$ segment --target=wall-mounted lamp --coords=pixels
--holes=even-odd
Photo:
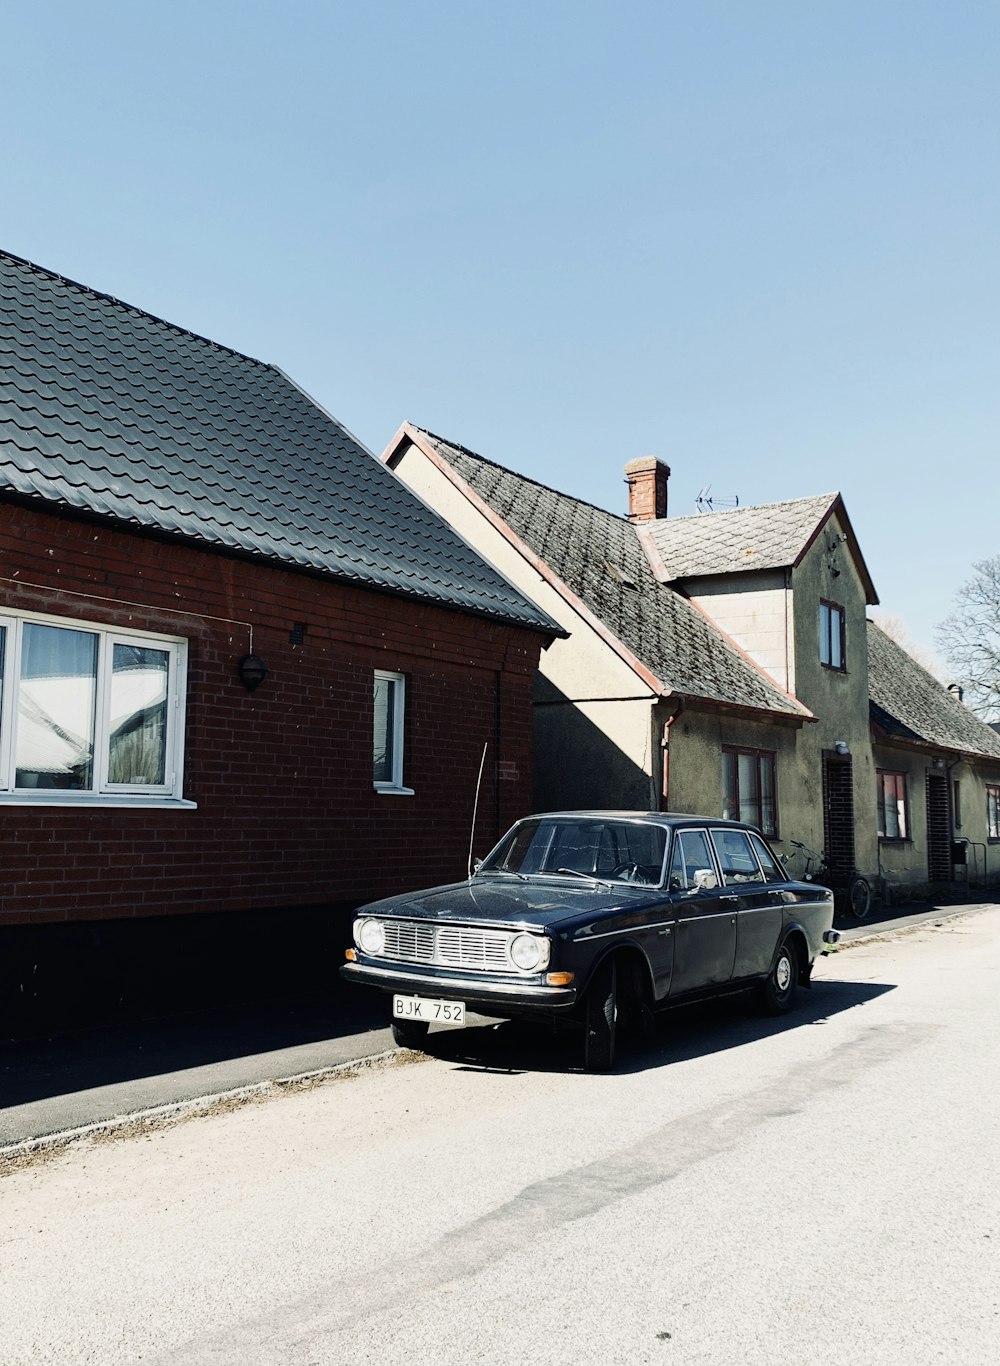
[[[257,655],[249,654],[241,659],[238,666],[238,673],[241,681],[246,690],[251,694],[263,682],[268,673],[267,665]]]
[[[839,755],[845,756],[850,754],[850,750],[848,742],[841,740],[835,741],[834,748],[835,752]]]
[[[938,757],[933,760],[933,767],[936,769],[943,769],[945,766],[945,762],[943,758]]]

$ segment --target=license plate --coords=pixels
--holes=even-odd
[[[465,1003],[397,994],[393,998],[393,1017],[397,1019],[417,1021],[454,1027],[465,1027]]]

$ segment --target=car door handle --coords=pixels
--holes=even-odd
[[[721,902],[732,903],[739,905],[740,903],[740,897],[735,895],[725,895],[720,898]]]

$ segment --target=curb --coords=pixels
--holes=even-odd
[[[284,1077],[265,1080],[218,1092],[169,1103],[22,1140],[0,1147],[0,1174],[29,1163],[32,1159],[50,1156],[75,1143],[91,1139],[103,1139],[157,1130],[188,1119],[234,1108],[295,1090],[305,1090],[329,1081],[343,1079],[367,1071],[411,1063],[419,1055],[395,1048],[360,1058]]]
[[[948,909],[937,909],[922,919],[902,923],[884,922],[880,925],[872,924],[866,933],[857,933],[852,929],[842,933],[842,937],[835,947],[837,952],[858,946],[886,941],[925,929],[937,929],[952,921],[970,918],[994,907],[996,903],[983,903]],[[851,934],[851,938],[844,937],[845,932]]]

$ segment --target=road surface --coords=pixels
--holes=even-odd
[[[288,1366],[616,1365],[711,1366],[994,1364],[1000,1353],[1000,908],[831,956],[818,963],[815,985],[790,1017],[764,1021],[734,1001],[668,1016],[655,1041],[609,1077],[581,1074],[572,1047],[507,1027],[439,1035],[434,1058],[357,1076],[136,1137],[83,1144],[0,1178],[0,1359],[2,1363]]]

